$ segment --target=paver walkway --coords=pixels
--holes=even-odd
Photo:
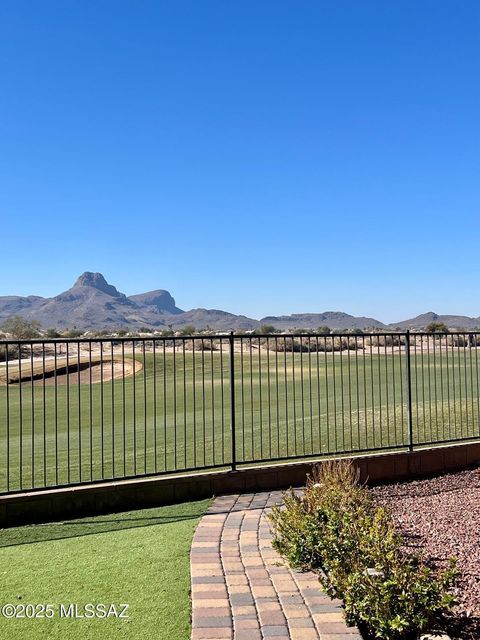
[[[198,525],[193,541],[191,553],[192,599],[193,608],[192,640],[355,640],[359,640],[361,636],[357,629],[345,625],[340,601],[330,599],[321,589],[317,578],[314,573],[291,570],[278,553],[272,548],[269,522],[266,516],[272,506],[281,501],[281,492],[265,492],[260,493],[218,497]]]

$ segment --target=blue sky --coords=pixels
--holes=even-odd
[[[395,321],[429,310],[479,315],[480,167],[480,4],[475,0],[318,1],[220,1],[2,0],[0,9],[0,214],[2,222],[0,295],[55,294],[67,288],[85,270],[100,271],[121,290],[129,294],[167,287],[183,309],[204,306],[259,317],[268,314],[338,310]]]

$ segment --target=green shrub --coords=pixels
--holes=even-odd
[[[192,325],[189,324],[180,329],[179,334],[181,336],[191,336],[196,334],[196,328]]]
[[[391,640],[407,638],[438,623],[453,604],[453,599],[449,592],[455,579],[454,560],[448,570],[437,574],[427,566],[420,556],[404,552],[404,540],[395,530],[393,521],[386,509],[375,505],[369,491],[359,483],[358,473],[352,464],[337,461],[321,465],[308,480],[304,495],[300,496],[291,491],[284,494],[284,508],[274,507],[270,516],[274,531],[274,546],[293,566],[323,570],[321,581],[328,594],[343,598],[347,623],[360,625],[373,637]]]
[[[428,333],[448,333],[449,331],[447,326],[442,322],[437,322],[433,321],[425,327],[425,331]]]
[[[269,324],[263,324],[254,331],[255,334],[265,335],[270,334],[275,334],[276,330],[274,326]]]
[[[63,337],[67,338],[68,339],[74,339],[82,337],[84,333],[84,331],[75,327],[74,328],[67,330],[63,332]]]
[[[397,557],[386,564],[383,575],[372,576],[359,568],[349,575],[343,588],[343,593],[347,622],[363,624],[375,637],[384,639],[413,637],[415,632],[430,629],[437,623],[441,624],[441,620],[454,603],[453,597],[449,592],[456,574],[455,564],[452,559],[450,569],[437,575],[416,556],[409,557]]]
[[[331,328],[325,325],[320,325],[316,330],[317,333],[324,334],[330,334],[331,332]]]

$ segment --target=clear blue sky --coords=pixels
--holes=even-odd
[[[266,314],[337,310],[395,321],[429,310],[480,315],[480,3],[475,0],[249,1],[2,0],[0,7],[0,183],[1,257],[0,294],[55,294],[69,287],[81,271],[99,271],[127,295],[161,287],[169,289],[183,309],[202,306],[260,317]]]

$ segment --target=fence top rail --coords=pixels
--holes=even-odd
[[[0,339],[0,345],[40,345],[73,343],[71,344],[92,343],[104,343],[159,342],[176,341],[183,342],[191,340],[203,341],[224,340],[235,340],[300,338],[304,339],[327,338],[343,338],[358,339],[376,337],[404,337],[408,335],[412,337],[419,336],[442,337],[455,336],[480,336],[480,331],[470,330],[442,332],[420,332],[407,330],[402,332],[363,332],[359,333],[345,332],[321,333],[307,332],[270,333],[266,334],[248,333],[241,334],[231,333],[207,335],[203,334],[180,336],[156,336],[102,337],[83,337],[69,338],[65,337],[55,338],[17,339]]]

